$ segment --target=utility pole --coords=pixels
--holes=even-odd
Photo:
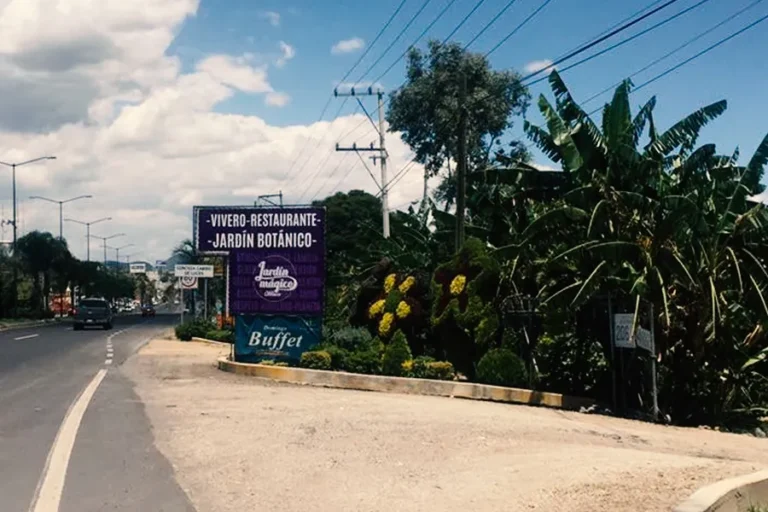
[[[273,206],[283,208],[283,195],[281,190],[278,194],[271,194],[259,195],[254,205],[258,207],[261,206]],[[272,198],[278,198],[279,204],[274,202]]]
[[[457,179],[457,200],[456,223],[456,249],[457,253],[463,247],[465,238],[466,183],[467,163],[467,132],[468,114],[466,102],[467,98],[467,81],[466,74],[462,72],[460,79],[460,91],[459,104],[460,112],[458,140],[458,156],[457,171],[456,175]]]
[[[118,233],[107,237],[103,237],[94,235],[88,235],[89,237],[96,238],[103,241],[103,251],[104,265],[105,271],[107,267],[107,241],[118,237],[125,236],[125,233]],[[90,244],[90,238],[87,243]]]
[[[381,170],[381,183],[379,187],[381,190],[382,212],[382,220],[383,236],[385,239],[390,237],[390,229],[388,199],[388,193],[387,162],[388,156],[385,144],[384,117],[384,93],[380,90],[374,91],[371,86],[361,92],[352,87],[349,93],[341,93],[335,88],[334,93],[335,97],[344,96],[355,97],[368,118],[373,125],[373,120],[357,96],[371,96],[376,95],[378,99],[378,126],[374,124],[379,134],[379,147],[374,147],[373,142],[368,148],[362,147],[358,147],[355,143],[350,147],[340,147],[338,143],[336,145],[336,151],[352,151],[356,152],[367,151],[380,153],[373,157],[374,161],[380,160]]]

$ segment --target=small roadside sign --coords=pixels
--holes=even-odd
[[[174,276],[179,277],[210,278],[214,277],[214,269],[213,265],[191,265],[177,264],[174,268]]]
[[[129,272],[132,274],[142,274],[146,273],[146,264],[144,263],[131,263],[130,265]]]
[[[614,314],[614,346],[620,348],[635,348],[636,344],[635,337],[632,332],[632,327],[634,318],[634,314]]]
[[[635,336],[637,347],[645,350],[652,353],[654,352],[654,341],[651,332],[647,329],[639,327]]]
[[[179,277],[180,288],[183,290],[187,290],[198,289],[198,278],[190,276]]]

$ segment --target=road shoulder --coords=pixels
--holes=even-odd
[[[709,431],[664,427],[613,418],[528,407],[419,396],[337,390],[281,384],[223,373],[215,369],[216,358],[228,350],[195,343],[153,341],[125,366],[146,406],[159,449],[174,464],[179,481],[199,510],[236,511],[255,508],[286,511],[335,510],[403,511],[472,509],[478,512],[540,508],[577,512],[599,510],[668,510],[700,486],[722,478],[752,472],[768,464],[766,440]]]

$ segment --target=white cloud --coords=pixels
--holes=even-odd
[[[198,63],[196,69],[200,72],[207,73],[215,80],[221,83],[249,93],[260,93],[271,92],[272,88],[268,82],[266,68],[254,68],[249,65],[245,56],[237,58],[225,55],[213,55]]]
[[[554,67],[550,68],[554,61],[547,59],[542,60],[535,60],[527,63],[524,67],[525,72],[529,73],[533,73],[549,68],[549,70],[554,69]]]
[[[259,14],[262,19],[266,19],[272,26],[276,27],[280,25],[281,20],[281,16],[278,12],[272,11],[265,11]]]
[[[265,96],[265,104],[269,106],[282,107],[287,105],[290,101],[290,97],[288,94],[280,92],[271,92]]]
[[[136,257],[150,261],[167,258],[174,245],[191,234],[191,206],[198,204],[250,204],[257,194],[283,191],[287,203],[303,200],[357,187],[376,194],[377,188],[354,154],[334,152],[334,142],[367,144],[375,140],[376,133],[362,114],[309,125],[273,126],[256,116],[217,113],[215,107],[239,91],[264,97],[264,101],[278,106],[290,98],[272,88],[264,62],[255,64],[259,56],[201,55],[191,72],[183,72],[179,60],[165,53],[184,21],[197,12],[198,0],[133,0],[130,4],[97,0],[68,0],[65,11],[53,0],[6,0],[7,8],[0,10],[0,98],[0,161],[21,161],[48,153],[58,159],[17,169],[20,235],[35,229],[58,233],[57,206],[27,199],[32,194],[61,199],[89,193],[94,198],[64,205],[64,216],[89,222],[110,215],[114,220],[93,226],[93,235],[125,234],[114,245],[136,244],[120,254],[139,253]],[[421,169],[417,165],[391,190],[390,205],[398,205],[421,196]],[[388,136],[391,176],[408,162],[410,152],[395,133]],[[65,222],[64,233],[75,255],[86,257],[85,227]],[[0,218],[11,218],[10,186],[0,187]],[[92,259],[102,259],[101,247],[94,241],[91,248]],[[0,225],[0,239],[9,240],[11,232],[8,225]],[[304,147],[303,156],[292,169],[291,164]],[[0,180],[10,180],[9,175],[0,169]]]
[[[279,43],[281,54],[276,61],[275,64],[278,67],[283,67],[287,62],[295,57],[296,53],[295,48],[289,44],[284,42],[285,41],[280,41]]]
[[[340,54],[344,54],[353,52],[357,51],[361,49],[366,45],[363,39],[356,37],[350,39],[338,41],[337,43],[333,45],[331,49],[331,53],[335,55]]]

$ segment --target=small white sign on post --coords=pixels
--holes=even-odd
[[[654,352],[654,345],[653,338],[651,332],[647,329],[639,327],[635,336],[636,340],[637,347],[645,350],[652,353]]]
[[[174,275],[181,278],[185,277],[206,278],[214,278],[214,265],[193,265],[177,264],[174,268]]]
[[[187,276],[181,277],[179,279],[180,289],[185,290],[198,289],[198,278],[191,276]]]
[[[634,314],[614,314],[614,346],[620,348],[635,348],[636,344],[635,340],[635,336],[633,336],[632,329]]]
[[[131,263],[129,268],[129,272],[132,274],[142,274],[146,273],[146,264],[144,263]]]

